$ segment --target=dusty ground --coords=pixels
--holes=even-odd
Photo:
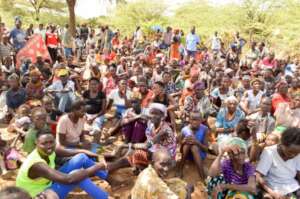
[[[104,189],[109,192],[112,199],[128,199],[130,191],[134,184],[136,177],[132,174],[132,170],[129,168],[125,168],[127,169],[122,169],[110,175],[117,180],[125,183],[119,187],[110,187],[107,183],[96,178],[93,178],[93,181]],[[195,184],[195,191],[193,195],[193,199],[203,199],[207,198],[205,195],[203,187],[199,180],[198,174],[195,167],[192,163],[188,163],[184,169],[184,180],[191,184]],[[75,190],[69,195],[68,199],[88,199],[89,197],[83,192],[79,190]],[[4,188],[3,187],[15,185],[16,173],[11,179],[5,180],[0,177],[0,189]],[[12,140],[15,135],[10,134],[5,130],[5,126],[2,126],[2,129],[0,126],[0,134],[4,140]],[[111,152],[116,144],[117,145],[121,141],[115,141],[112,145],[104,146],[104,152]],[[205,162],[206,167],[211,164],[212,158],[209,156]],[[175,175],[175,171],[172,171],[170,176]],[[20,141],[17,145],[17,148],[21,146]],[[101,157],[101,153],[99,156]]]

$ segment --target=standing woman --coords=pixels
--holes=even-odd
[[[58,53],[58,46],[60,42],[59,38],[56,32],[56,28],[53,24],[51,27],[50,25],[50,31],[46,33],[46,45],[48,49],[50,56],[52,60],[52,63],[55,63],[57,61]]]
[[[36,145],[36,149],[29,155],[20,168],[16,181],[16,186],[26,190],[33,198],[39,194],[48,190],[55,192],[58,198],[61,199],[66,198],[69,192],[73,190],[75,187],[79,187],[83,190],[88,193],[89,196],[95,199],[108,199],[108,194],[95,185],[88,177],[95,175],[103,179],[107,178],[107,166],[103,163],[95,163],[86,155],[97,157],[97,155],[85,150],[68,150],[59,146],[55,147],[55,138],[49,131],[39,131],[37,134]],[[73,157],[57,170],[55,170],[55,160],[57,156],[68,157]]]

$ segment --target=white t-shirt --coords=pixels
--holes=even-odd
[[[212,39],[212,50],[220,50],[221,48],[221,41],[219,37],[213,36]]]
[[[294,192],[300,188],[298,181],[295,178],[298,171],[300,171],[300,154],[294,158],[286,161],[283,160],[278,153],[277,149],[277,145],[273,145],[275,146],[266,147],[262,153],[261,157],[256,169],[259,173],[263,174],[266,181],[269,187],[274,190],[284,195]]]
[[[113,100],[113,105],[116,106],[125,106],[125,99],[120,97],[119,93],[119,89],[118,88],[113,90],[112,90],[108,97],[109,100]],[[126,95],[128,100],[130,99],[131,93],[131,92],[127,90]]]

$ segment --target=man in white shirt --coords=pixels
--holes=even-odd
[[[45,89],[45,92],[53,94],[58,102],[58,110],[62,112],[66,112],[70,107],[72,103],[76,100],[75,91],[75,83],[71,80],[69,80],[69,74],[67,69],[61,69],[58,74],[58,75],[60,79],[52,83],[49,87]]]
[[[45,41],[46,35],[46,30],[44,29],[44,25],[43,24],[39,24],[39,27],[36,29],[35,29],[34,33],[36,34],[40,34],[43,38]]]
[[[218,37],[218,32],[215,32],[213,38],[212,36],[212,41],[210,42],[212,42],[211,46],[212,50],[213,51],[217,53],[220,51],[221,47],[221,40],[219,36]]]
[[[290,196],[294,196],[295,198],[299,198],[299,191],[300,187],[299,183],[300,179],[300,128],[290,128],[283,132],[281,139],[281,143],[277,145],[272,146],[265,148],[260,157],[260,160],[258,164],[256,169],[257,173],[257,181],[261,187],[266,193],[267,198],[277,199],[282,198],[293,198]]]
[[[200,37],[197,35],[196,34],[195,26],[193,26],[190,33],[187,35],[186,40],[186,46],[187,54],[190,58],[190,56],[195,57],[197,50],[197,45],[200,44]]]

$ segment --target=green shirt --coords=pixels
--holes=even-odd
[[[43,159],[41,157],[37,150],[35,149],[27,158],[23,163],[20,169],[19,170],[16,180],[16,186],[21,188],[25,190],[33,197],[42,192],[46,189],[51,186],[52,182],[52,181],[49,180],[44,178],[31,179],[28,175],[30,169],[34,164],[39,163],[44,163],[50,167],[50,168],[55,169],[55,159],[56,155],[54,151],[49,157],[49,164]]]
[[[27,131],[25,138],[24,143],[22,148],[25,152],[30,153],[35,149],[36,143],[35,145],[36,137],[38,130],[36,128],[32,127]],[[46,125],[45,124],[44,130],[50,130],[48,126]]]

